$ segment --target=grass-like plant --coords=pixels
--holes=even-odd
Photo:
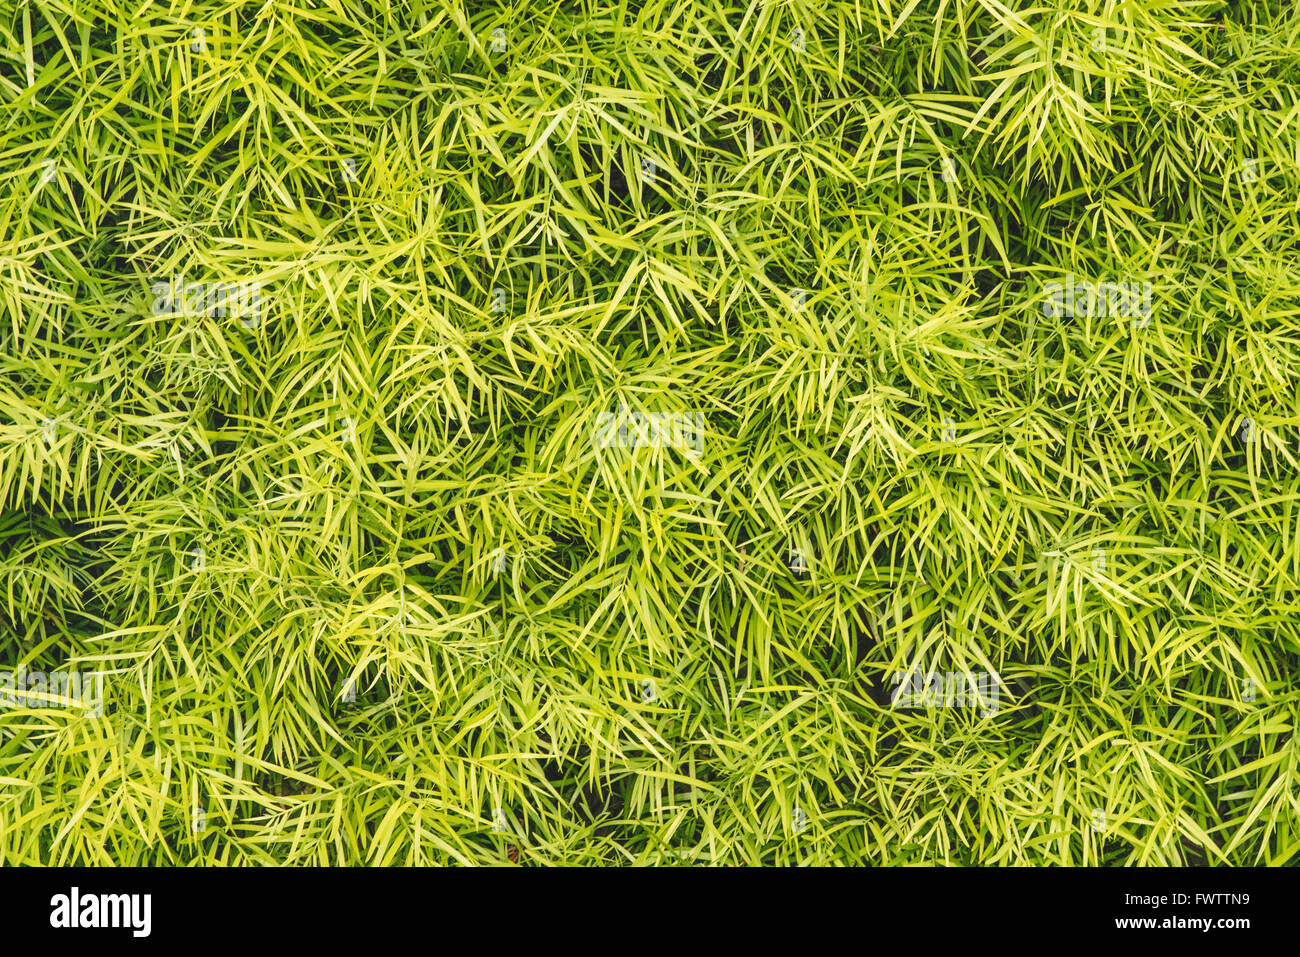
[[[551,4],[0,1],[0,671],[104,675],[100,706],[0,684],[0,860],[7,864],[1293,864],[1300,860],[1300,461],[1300,204],[1300,11],[1287,0],[721,0]],[[934,676],[971,674],[997,691],[994,708],[930,694]],[[898,696],[916,673],[925,692],[916,708]]]

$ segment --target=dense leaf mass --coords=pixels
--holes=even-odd
[[[1300,256],[1300,13],[1290,0],[725,0],[562,3],[0,0],[0,861],[16,864],[1295,864],[1300,857],[1300,473]]]

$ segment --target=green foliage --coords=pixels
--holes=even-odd
[[[1293,864],[1300,860],[1300,473],[1300,267],[1300,12],[1284,1],[716,0],[611,4],[113,3],[108,0],[0,0],[0,670],[105,672],[104,713],[31,701],[0,710],[0,861],[11,864],[777,864]],[[999,707],[897,707],[894,676],[913,671],[995,674]],[[598,446],[598,417],[617,410],[704,418],[700,448]],[[1044,308],[1047,283],[1149,283],[1151,319]],[[159,308],[157,286],[176,277],[195,283],[262,283],[263,312],[252,321],[211,308]]]

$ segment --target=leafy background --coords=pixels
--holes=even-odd
[[[0,710],[0,861],[16,864],[903,864],[1294,864],[1300,855],[1298,435],[1300,18],[1294,3],[1193,0],[724,0],[541,4],[3,1],[0,30],[0,668],[108,671],[104,717],[65,707]],[[594,448],[594,417],[615,408],[706,415],[705,451]],[[265,282],[265,321],[152,312],[150,284],[181,275],[194,282]],[[1153,284],[1153,320],[1043,314],[1042,287],[1067,276]],[[910,669],[995,672],[1000,710],[891,707],[891,674]],[[791,547],[808,555],[807,575],[788,567]]]

